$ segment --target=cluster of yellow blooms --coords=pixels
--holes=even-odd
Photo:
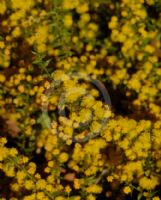
[[[2,184],[0,188],[0,200],[36,200],[69,200],[124,199],[131,195],[135,199],[160,200],[161,172],[161,32],[161,4],[159,0],[122,0],[118,1],[106,0],[10,0],[0,0],[0,119],[1,123],[0,148],[0,177]],[[107,104],[107,94],[101,82],[104,84],[112,98],[112,111],[109,100]]]

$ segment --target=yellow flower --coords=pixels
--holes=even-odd
[[[155,188],[159,183],[157,178],[155,177],[150,178],[144,177],[142,177],[139,181],[139,183],[140,187],[144,189],[151,190],[155,189]]]
[[[0,137],[0,146],[2,146],[7,143],[7,139],[4,137]]]
[[[11,185],[12,190],[16,192],[17,191],[19,190],[19,184],[15,183]]]
[[[89,9],[88,3],[83,2],[85,3],[79,4],[76,8],[76,10],[79,14],[87,12]]]
[[[128,186],[126,186],[123,190],[125,194],[127,194],[131,193],[131,188]]]
[[[71,145],[72,144],[72,140],[71,139],[67,139],[66,142],[67,145]]]
[[[69,194],[70,194],[71,190],[70,186],[69,185],[65,187],[65,191]]]
[[[103,134],[103,136],[106,140],[108,142],[112,141],[112,136],[110,130],[106,129]]]
[[[51,185],[46,185],[46,189],[48,192],[52,192],[53,188],[53,186]]]
[[[35,173],[36,169],[36,164],[34,162],[30,162],[29,165],[28,173],[32,175]]]
[[[5,43],[2,41],[0,41],[0,49],[4,49],[5,47]]]
[[[72,1],[74,0],[64,0],[63,3],[63,5],[62,5],[64,9],[67,9],[68,10],[76,8],[78,6],[79,2],[78,0]]]
[[[3,74],[0,74],[0,81],[1,83],[5,82],[6,78]]]
[[[48,89],[50,88],[50,84],[49,81],[47,81],[44,83],[44,87]]]
[[[34,194],[28,195],[23,198],[25,200],[35,200],[36,196],[35,192]]]
[[[71,27],[73,23],[72,16],[70,15],[65,15],[64,18],[64,23],[67,28]]]
[[[159,196],[156,196],[151,199],[153,200],[160,200]]]
[[[107,179],[108,182],[112,182],[113,180],[113,176],[108,176]]]
[[[149,53],[153,53],[155,51],[154,47],[150,45],[146,45],[144,48],[145,51]]]
[[[25,87],[23,85],[19,85],[18,87],[18,91],[22,93],[25,91]]]
[[[86,191],[89,193],[101,193],[102,191],[102,187],[98,185],[93,184],[91,185],[90,186],[86,188]]]
[[[28,190],[34,189],[34,185],[33,181],[29,180],[28,179],[25,183],[25,188]]]
[[[36,188],[39,189],[44,189],[46,186],[46,181],[43,179],[41,179],[37,181],[36,184]]]
[[[21,31],[19,27],[16,27],[12,32],[12,36],[15,37],[19,37],[21,35]]]
[[[27,163],[29,159],[27,159],[29,158],[24,156],[21,158],[21,162],[24,164]]]
[[[13,0],[11,1],[12,5],[12,8],[16,10],[16,9],[20,9],[24,10],[24,11],[29,9],[34,5],[34,1],[32,0],[27,0],[29,1],[24,0],[18,1],[20,0]]]
[[[83,101],[82,99],[81,105],[86,107],[89,108],[94,105],[95,101],[93,96],[88,96],[90,97],[83,97]]]
[[[6,165],[6,170],[4,167],[4,169],[6,176],[10,177],[14,177],[15,176],[15,172],[14,167],[7,167]]]
[[[66,101],[69,102],[74,102],[75,101],[83,95],[85,94],[85,89],[80,87],[79,88],[77,87],[72,87],[68,89],[67,88],[66,95]]]
[[[8,149],[4,147],[1,147],[0,145],[0,161],[2,161],[6,158],[8,153]]]
[[[132,78],[129,82],[129,87],[135,90],[139,90],[141,86],[141,85],[140,81],[136,78]]]
[[[23,171],[18,171],[17,174],[16,173],[18,183],[22,183],[24,179],[26,176],[25,172]]]
[[[66,198],[62,196],[59,196],[54,199],[56,200],[66,200]]]
[[[91,119],[92,115],[91,111],[88,109],[82,109],[79,114],[80,116],[80,121],[85,122]]]
[[[53,167],[54,166],[54,162],[53,161],[49,161],[48,164],[49,167]]]
[[[73,132],[73,128],[68,126],[66,126],[63,131],[64,131],[64,134],[71,136],[72,136]]]
[[[115,17],[112,17],[110,22],[108,23],[108,27],[111,29],[116,29],[118,25],[118,21],[117,17],[113,16]]]
[[[74,188],[76,189],[80,189],[80,183],[79,179],[74,179]]]
[[[18,152],[16,148],[11,148],[9,152],[10,155],[14,157],[15,156],[19,153]]]
[[[68,158],[69,158],[68,154],[64,152],[65,153],[61,153],[59,156],[59,161],[62,163],[67,162]]]
[[[146,62],[144,65],[146,72],[148,72],[153,68],[153,64],[149,62]]]
[[[30,135],[32,134],[32,127],[28,126],[27,125],[25,132],[25,134],[29,136]]]
[[[146,2],[150,5],[152,5],[156,2],[153,0],[146,0]],[[158,200],[160,199],[156,199],[154,200]]]
[[[40,53],[44,53],[46,51],[46,47],[45,43],[41,43],[43,44],[38,44],[37,47],[37,51]]]
[[[0,14],[4,14],[7,8],[6,3],[4,0],[1,0],[0,5]]]
[[[87,196],[87,200],[96,200],[96,197],[91,194]]]
[[[101,124],[99,122],[95,121],[93,121],[91,125],[91,131],[95,133],[98,133],[101,129]]]
[[[90,21],[90,15],[87,13],[83,13],[80,18],[83,23],[86,23]]]
[[[75,196],[73,200],[81,200],[81,197],[79,196]]]
[[[37,192],[36,194],[36,198],[34,198],[40,200],[45,199],[45,196],[43,192]]]

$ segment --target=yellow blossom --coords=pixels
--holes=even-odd
[[[125,194],[127,194],[131,193],[131,188],[128,186],[126,186],[123,190]]]
[[[4,75],[2,74],[0,74],[0,82],[3,83],[4,83],[6,79]]]
[[[90,186],[86,188],[86,191],[89,193],[101,193],[102,191],[102,187],[94,184],[90,185]]]
[[[156,196],[151,199],[153,200],[160,200],[159,196]]]
[[[141,187],[144,189],[150,190],[155,189],[155,188],[159,183],[157,178],[155,177],[150,178],[144,177],[142,177],[139,181],[140,188]]]
[[[113,176],[108,176],[107,179],[108,182],[112,182],[113,180]]]
[[[33,181],[29,180],[28,179],[25,183],[25,188],[28,190],[34,189],[34,185]]]
[[[64,22],[65,26],[69,28],[70,27],[71,27],[73,22],[72,17],[71,15],[66,15],[64,18]]]
[[[62,163],[67,162],[68,158],[69,158],[68,154],[64,152],[65,153],[61,153],[59,156],[59,161]]]

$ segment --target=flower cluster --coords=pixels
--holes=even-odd
[[[122,0],[118,1],[106,0],[26,0],[0,0],[0,119],[1,123],[0,148],[0,199],[22,200],[67,200],[123,199],[131,195],[133,199],[160,200],[161,172],[161,57],[161,4],[159,0]]]

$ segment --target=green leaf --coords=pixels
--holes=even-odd
[[[42,124],[40,125],[44,128],[46,128],[50,129],[51,121],[51,120],[47,113],[43,112],[39,117],[37,121],[37,123]]]
[[[137,200],[141,200],[143,195],[141,194],[143,193],[140,193],[137,198]]]
[[[161,62],[157,62],[159,63],[155,63],[154,66],[155,67],[160,67],[161,66]]]

